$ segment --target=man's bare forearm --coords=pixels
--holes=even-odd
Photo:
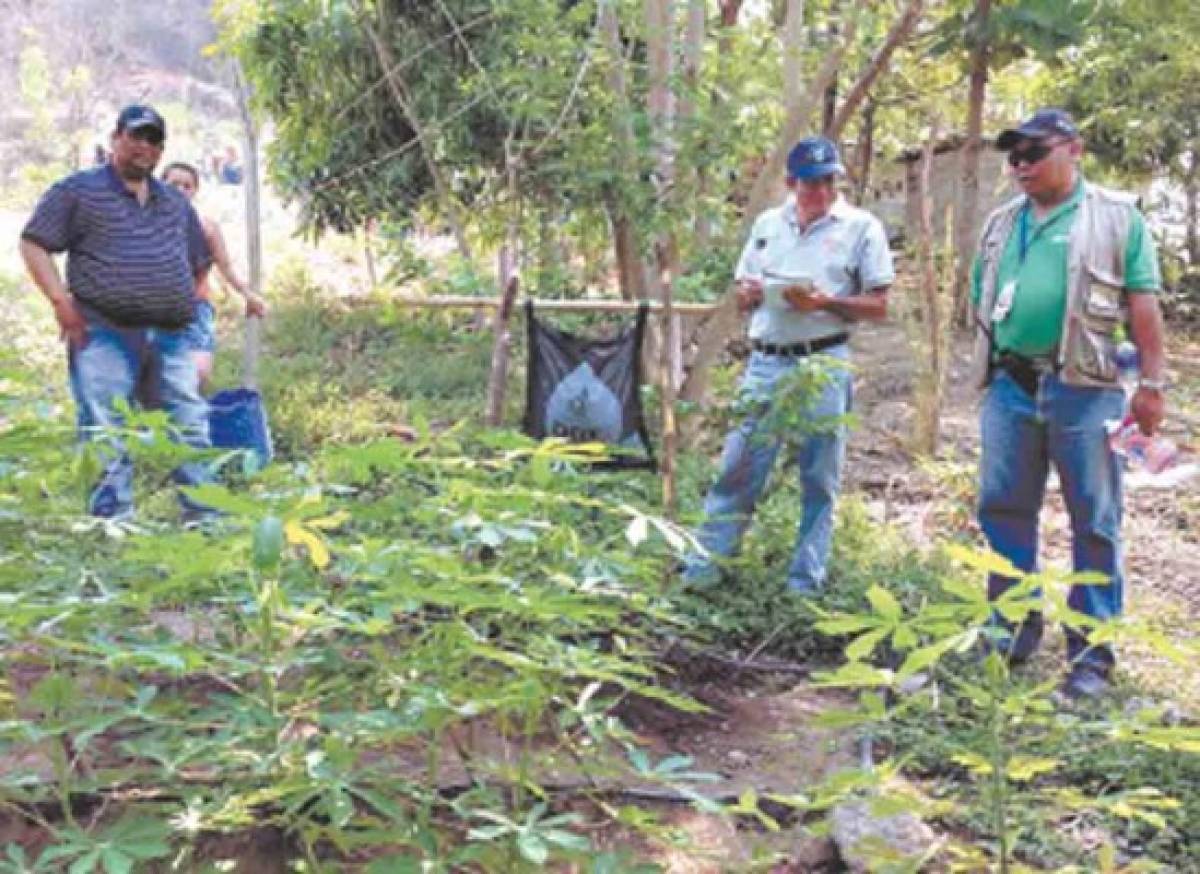
[[[42,294],[53,304],[58,304],[69,296],[52,256],[49,252],[37,244],[27,239],[21,239],[19,249],[29,275]]]
[[[866,294],[844,298],[830,298],[823,308],[848,321],[884,321],[887,316],[887,296],[886,289],[876,289]]]
[[[1138,351],[1140,373],[1143,378],[1161,380],[1165,374],[1164,329],[1160,306],[1156,294],[1150,293],[1130,293],[1129,297],[1129,318],[1132,340]]]

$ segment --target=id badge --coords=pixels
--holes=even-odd
[[[991,316],[993,322],[1002,322],[1007,318],[1012,309],[1016,291],[1016,280],[1008,280],[1001,288],[994,305]]]

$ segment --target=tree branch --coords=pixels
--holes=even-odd
[[[878,78],[886,68],[897,48],[907,40],[914,30],[923,12],[924,0],[909,0],[908,5],[889,31],[884,41],[862,71],[839,108],[826,134],[830,138],[836,141],[850,119],[867,96]]]

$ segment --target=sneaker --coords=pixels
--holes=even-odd
[[[1095,701],[1106,693],[1110,685],[1108,671],[1101,667],[1086,663],[1076,663],[1053,696],[1059,705],[1083,701]]]

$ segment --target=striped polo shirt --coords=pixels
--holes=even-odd
[[[52,253],[67,252],[67,286],[87,318],[126,327],[154,327],[177,329],[192,321],[196,275],[210,265],[212,259],[196,212],[179,192],[153,178],[149,179],[149,198],[143,206],[110,164],[77,172],[53,185],[40,199],[21,236]]]

